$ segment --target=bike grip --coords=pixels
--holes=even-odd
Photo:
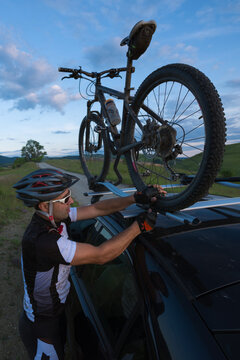
[[[59,72],[73,72],[73,69],[60,67],[58,69]]]

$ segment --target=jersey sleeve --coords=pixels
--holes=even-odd
[[[71,222],[76,222],[77,220],[77,208],[75,207],[71,208],[70,207],[70,211],[69,216],[71,220]]]
[[[75,242],[71,240],[67,237],[66,236],[62,236],[58,239],[57,244],[61,255],[68,265],[69,264],[70,264],[75,254],[76,248],[76,242]]]

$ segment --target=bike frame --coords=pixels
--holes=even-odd
[[[101,85],[101,78],[100,74],[97,78],[95,86],[95,95],[94,100],[88,101],[87,106],[87,116],[90,121],[91,106],[96,102],[99,102],[101,105],[102,116],[106,119],[107,123],[108,129],[105,129],[111,151],[115,155],[117,155],[117,158],[133,148],[139,147],[142,145],[142,141],[135,142],[134,144],[125,144],[125,135],[127,119],[129,115],[138,125],[141,129],[143,128],[142,124],[139,120],[132,108],[131,104],[134,98],[130,95],[130,91],[134,89],[131,86],[131,79],[132,73],[136,70],[132,65],[132,60],[128,59],[126,70],[126,75],[124,92],[121,92],[114,89]],[[104,94],[108,94],[114,97],[123,101],[123,106],[121,122],[121,130],[119,135],[116,126],[112,126],[105,105],[106,99]],[[145,105],[143,103],[142,108],[159,122],[164,125],[165,121]],[[112,143],[109,137],[109,131],[111,132],[114,142],[115,148],[113,148]],[[86,130],[88,140],[89,129]],[[88,142],[86,146],[88,149]],[[102,145],[99,143],[99,147]]]
[[[94,149],[95,152],[100,149],[102,145],[102,131],[105,132],[110,151],[114,155],[116,155],[116,159],[114,165],[114,170],[118,177],[118,182],[114,185],[116,185],[122,182],[122,178],[117,168],[121,156],[133,149],[139,150],[144,145],[142,141],[134,141],[133,144],[127,144],[125,135],[128,121],[134,121],[143,132],[143,125],[132,108],[132,103],[135,98],[130,95],[131,89],[131,81],[132,73],[136,70],[132,65],[132,60],[128,58],[127,63],[127,67],[123,68],[111,69],[98,73],[95,72],[89,73],[80,69],[59,68],[59,71],[64,72],[71,73],[71,75],[62,78],[62,80],[66,78],[75,78],[73,79],[85,78],[81,75],[85,75],[88,77],[96,79],[95,86],[95,92],[94,99],[87,102],[86,144],[86,150],[90,152]],[[123,101],[123,106],[121,122],[121,129],[119,134],[117,127],[112,125],[107,111],[105,105],[106,100],[105,93]],[[100,118],[104,117],[107,127],[101,128],[98,125],[94,130],[99,133],[98,144],[94,145],[89,142],[91,113],[96,113]],[[119,76],[119,73],[124,71],[126,72],[125,85],[124,92],[121,92],[109,87],[103,86],[100,80],[104,77],[108,77],[113,78]],[[140,106],[148,115],[164,126],[165,121],[157,114],[144,104]],[[91,110],[92,105],[97,102],[100,103],[101,109],[101,113]],[[110,138],[110,133],[112,136],[113,141]]]

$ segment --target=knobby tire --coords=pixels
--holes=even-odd
[[[194,164],[189,166],[188,173],[193,166],[194,179],[182,190],[179,186],[178,192],[171,188],[173,181],[167,180],[169,184],[169,195],[157,200],[157,209],[164,211],[175,211],[188,207],[206,195],[214,180],[220,168],[223,159],[225,139],[225,119],[224,112],[220,98],[213,84],[202,72],[191,66],[183,64],[171,64],[158,69],[149,75],[138,88],[132,104],[132,108],[143,125],[151,116],[142,110],[141,105],[145,104],[150,108],[155,105],[154,111],[175,128],[178,133],[177,138],[181,139],[183,148],[189,153],[194,149],[200,153],[196,157],[188,155],[188,164]],[[161,159],[156,156],[154,149],[142,148],[138,153],[134,150],[129,151],[126,155],[127,166],[132,180],[137,189],[141,190],[150,183],[164,184],[167,178],[167,172],[161,163]],[[140,139],[141,129],[129,115],[127,123],[127,129],[124,142],[128,144]],[[176,159],[172,166],[181,166],[181,160]],[[176,88],[176,98],[174,102],[175,92]],[[194,126],[192,131],[189,127]],[[198,132],[201,136],[198,139]],[[185,107],[182,105],[186,101]],[[169,115],[172,110],[173,114]],[[160,174],[160,170],[164,175]]]

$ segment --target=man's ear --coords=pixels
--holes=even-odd
[[[49,208],[49,204],[45,202],[40,202],[38,205],[38,206],[41,211],[48,212]]]

